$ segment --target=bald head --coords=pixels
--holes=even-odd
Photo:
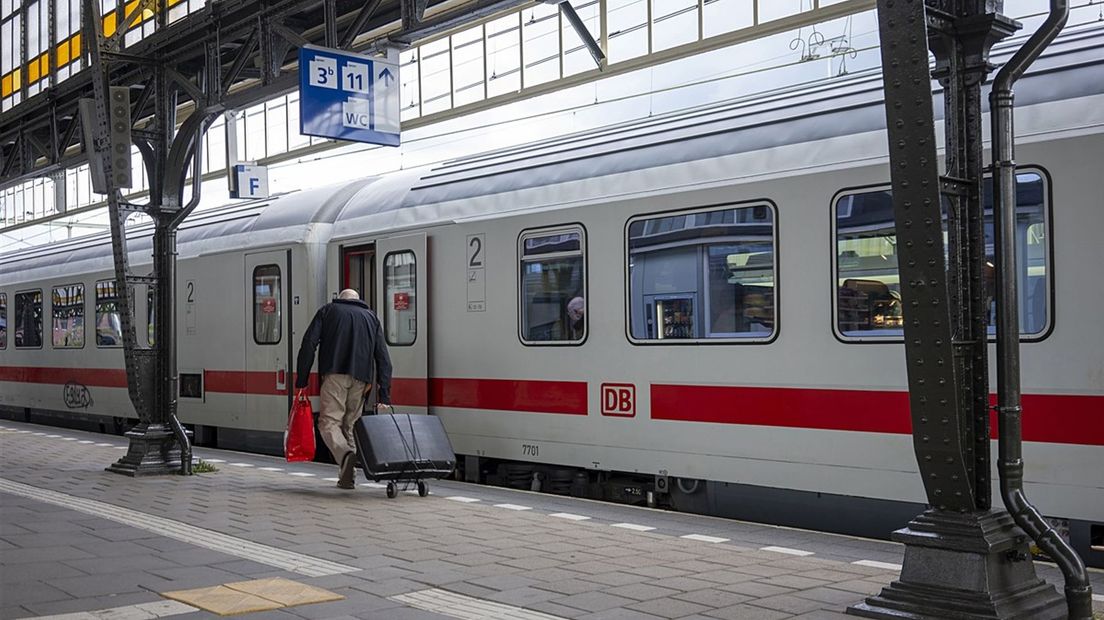
[[[338,295],[338,299],[345,300],[358,300],[360,299],[359,295],[357,291],[353,289],[343,289]]]

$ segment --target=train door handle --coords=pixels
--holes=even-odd
[[[276,389],[279,391],[286,390],[286,369],[280,369],[276,371]]]

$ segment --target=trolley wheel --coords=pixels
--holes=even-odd
[[[421,497],[426,497],[429,493],[428,485],[423,481],[417,481],[417,487],[418,495]]]
[[[388,482],[386,489],[386,494],[388,498],[395,498],[397,495],[397,488],[394,482]]]

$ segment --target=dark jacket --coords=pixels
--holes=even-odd
[[[319,375],[334,374],[347,374],[358,380],[372,384],[374,373],[379,389],[377,402],[389,404],[392,373],[392,367],[380,321],[367,304],[360,300],[339,300],[325,305],[318,310],[304,335],[297,359],[296,388],[307,387],[316,347],[320,344],[318,366]]]

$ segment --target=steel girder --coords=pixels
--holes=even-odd
[[[129,85],[135,93],[132,117],[140,131],[152,122],[153,111],[149,105],[150,77],[157,66],[167,66],[180,75],[193,76],[203,71],[212,53],[218,70],[217,92],[211,101],[226,108],[244,108],[293,89],[298,83],[294,66],[298,47],[304,44],[325,45],[340,33],[339,46],[349,48],[361,34],[402,23],[388,38],[357,45],[361,48],[388,45],[403,46],[501,11],[529,4],[532,0],[472,0],[423,20],[424,12],[449,0],[225,0],[207,4],[204,8],[160,29],[133,46],[103,53],[111,65],[110,85]],[[0,188],[77,165],[87,160],[80,141],[78,101],[92,91],[93,70],[89,68],[0,114]],[[195,109],[195,90],[185,85],[179,101],[182,110]],[[157,10],[159,20],[166,11]]]

